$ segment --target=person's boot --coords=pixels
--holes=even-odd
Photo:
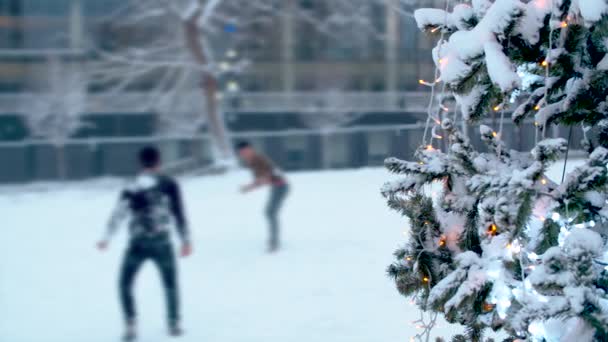
[[[123,341],[126,342],[131,342],[136,340],[137,336],[136,325],[134,321],[131,321],[127,323],[125,333],[123,337]]]
[[[278,252],[280,248],[278,244],[274,243],[270,243],[268,247],[267,251],[269,254],[273,254]]]
[[[173,322],[169,324],[169,336],[174,337],[178,337],[183,336],[184,332],[179,323],[180,322]]]

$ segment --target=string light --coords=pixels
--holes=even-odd
[[[447,239],[445,235],[442,235],[439,241],[439,246],[445,246],[446,244]]]
[[[483,308],[484,312],[488,312],[492,311],[495,307],[495,305],[490,303],[486,303],[488,302],[484,303]]]
[[[433,146],[429,144],[429,145],[426,146],[426,150],[429,151],[433,151],[435,150]]]
[[[227,85],[227,89],[232,92],[236,92],[240,90],[240,87],[238,83],[234,81],[230,81]]]
[[[232,49],[227,51],[226,56],[229,58],[235,58],[237,55],[237,51]]]
[[[534,126],[539,126],[540,125],[539,122],[535,121],[534,124]]]
[[[491,224],[489,228],[488,229],[488,234],[493,236],[497,234],[496,233],[498,229],[498,228],[495,224]]]
[[[542,179],[541,180],[541,184],[546,185],[547,184],[547,180],[544,178]]]
[[[432,82],[428,82],[422,79],[419,79],[419,84],[427,86],[432,87],[441,81],[441,78],[437,78],[436,80]]]
[[[429,278],[425,276],[426,277],[422,277],[424,278],[422,279],[424,283],[427,283],[429,280]]]
[[[543,67],[547,67],[549,66],[549,62],[547,60],[543,60],[541,64]]]
[[[537,111],[540,110],[541,107],[538,105],[537,105],[533,108]]]
[[[502,105],[495,105],[497,106],[493,107],[493,110],[496,112],[500,111],[502,107]]]
[[[564,28],[568,27],[568,23],[566,21],[562,21],[560,25],[563,29]]]
[[[432,33],[438,32],[437,31],[441,28],[438,26],[432,29],[431,30]]]
[[[521,249],[521,245],[520,245],[519,241],[515,240],[514,242],[510,243],[508,243],[506,247],[511,253],[516,254],[520,253]]]
[[[222,71],[226,71],[230,69],[230,64],[227,62],[221,62],[219,66]]]
[[[494,131],[493,130],[492,135],[494,138],[498,137],[498,133]]]

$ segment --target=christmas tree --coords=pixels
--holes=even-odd
[[[404,175],[403,179],[385,185],[382,191],[390,206],[408,218],[410,223],[409,240],[406,246],[396,251],[396,260],[388,269],[401,294],[412,298],[421,309],[465,326],[465,333],[452,337],[452,341],[482,341],[487,330],[501,330],[510,337],[505,341],[608,341],[608,256],[606,242],[608,235],[608,168],[608,3],[604,0],[473,0],[471,4],[446,5],[445,9],[420,9],[414,14],[420,28],[440,38],[432,56],[437,67],[436,80],[420,82],[433,88],[424,140],[414,162],[389,158],[385,164],[390,171]],[[559,183],[547,178],[547,169],[568,152],[569,140],[549,137],[550,129],[554,124],[582,128],[585,134],[586,159]],[[537,145],[529,153],[510,150],[502,137],[502,118],[507,112],[518,125],[535,124]],[[477,126],[487,149],[478,152],[456,125],[455,115],[451,118],[447,94],[452,94],[466,124]],[[500,127],[488,127],[481,122],[490,115],[501,114]],[[428,339],[430,326],[424,325],[424,333],[416,337]],[[447,141],[442,150],[440,141]]]

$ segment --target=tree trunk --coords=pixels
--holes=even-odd
[[[56,164],[56,168],[57,176],[59,180],[66,180],[67,176],[67,169],[65,151],[65,145],[61,144],[57,144],[55,147]]]
[[[218,153],[220,159],[225,160],[233,159],[233,154],[223,116],[218,107],[218,83],[214,75],[207,71],[201,71],[201,93],[205,99],[207,112],[206,115],[209,129],[215,149]],[[202,67],[206,67],[210,64],[205,53],[205,49],[198,25],[198,21],[202,14],[202,10],[198,9],[192,17],[185,21],[184,24],[187,46],[198,65]],[[197,159],[201,156],[195,156]]]

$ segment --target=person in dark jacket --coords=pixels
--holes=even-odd
[[[126,324],[125,341],[132,341],[136,339],[136,308],[133,293],[133,287],[136,275],[144,262],[150,260],[156,265],[160,272],[166,298],[169,334],[174,337],[184,334],[180,325],[179,293],[176,262],[170,236],[171,227],[175,227],[182,242],[181,255],[185,257],[190,255],[192,251],[187,221],[185,217],[179,186],[174,179],[160,173],[161,157],[159,151],[151,146],[140,150],[139,158],[142,170],[139,174],[120,194],[118,204],[111,217],[105,236],[98,244],[98,248],[103,251],[108,247],[110,239],[125,218],[129,218],[129,233],[130,239],[120,271],[119,282],[120,301]]]
[[[254,181],[250,184],[246,185],[241,188],[241,193],[247,193],[264,186],[270,186],[270,197],[265,210],[265,213],[269,223],[270,239],[269,237],[268,251],[271,253],[277,252],[280,247],[280,228],[278,216],[281,208],[289,192],[289,186],[283,173],[266,156],[255,150],[251,144],[247,142],[242,142],[237,145],[237,149],[240,157],[247,166],[252,170],[254,177]]]

